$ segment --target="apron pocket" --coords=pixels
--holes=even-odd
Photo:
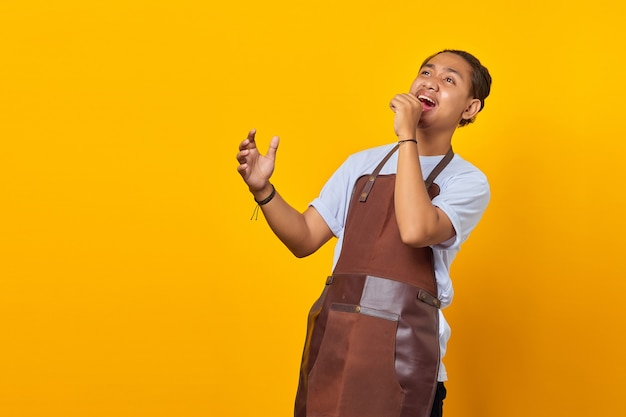
[[[395,417],[400,416],[404,395],[395,373],[395,343],[399,315],[354,305],[340,304],[331,304],[326,328],[317,358],[310,373],[307,406],[307,417]]]

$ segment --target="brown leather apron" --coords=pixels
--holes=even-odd
[[[395,175],[377,175],[396,149],[397,145],[386,156],[371,175],[359,178],[355,185],[345,226],[343,246],[332,276],[328,277],[324,291],[310,310],[295,411],[295,417],[428,417],[431,411],[437,380],[440,357],[437,289],[431,248],[414,248],[402,243],[395,215],[394,200]],[[454,156],[451,149],[428,177],[426,183],[431,199],[439,193],[439,187],[432,182]]]

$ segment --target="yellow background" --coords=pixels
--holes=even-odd
[[[274,184],[295,207],[303,210],[333,171],[352,152],[394,140],[389,98],[407,89],[424,56],[445,48],[467,49],[478,56],[494,75],[493,91],[475,124],[456,132],[455,150],[481,168],[490,178],[493,201],[454,264],[455,302],[446,312],[454,331],[446,361],[450,376],[446,416],[493,417],[624,415],[623,377],[626,372],[623,188],[625,157],[624,6],[618,1],[600,0],[581,5],[563,1],[485,2],[275,1],[59,1],[2,0],[0,8],[0,416],[289,416],[292,411],[307,312],[330,270],[332,244],[307,259],[297,260],[274,238],[262,219],[249,221],[255,203],[236,172],[236,146],[254,126],[263,152],[274,133],[282,138]]]

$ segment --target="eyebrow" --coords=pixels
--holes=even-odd
[[[464,78],[460,72],[453,68],[449,67],[445,67],[441,69],[445,72],[451,72],[457,75],[462,79],[464,79]],[[434,64],[427,63],[422,67],[427,67],[433,69],[435,69],[436,68]]]

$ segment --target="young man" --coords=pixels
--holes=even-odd
[[[321,296],[311,309],[295,410],[296,417],[424,417],[441,415],[447,375],[441,361],[451,331],[440,310],[450,304],[453,294],[449,272],[451,263],[463,242],[479,221],[489,201],[489,187],[485,176],[475,167],[452,152],[451,141],[456,128],[472,122],[490,93],[491,78],[487,69],[472,55],[463,51],[445,50],[426,59],[408,93],[397,95],[390,101],[398,142],[363,151],[349,157],[327,182],[320,194],[302,214],[293,208],[277,193],[271,181],[279,138],[272,138],[267,155],[261,155],[256,146],[254,129],[239,146],[238,170],[263,212],[273,232],[298,258],[312,254],[332,237],[337,237],[333,271]]]

